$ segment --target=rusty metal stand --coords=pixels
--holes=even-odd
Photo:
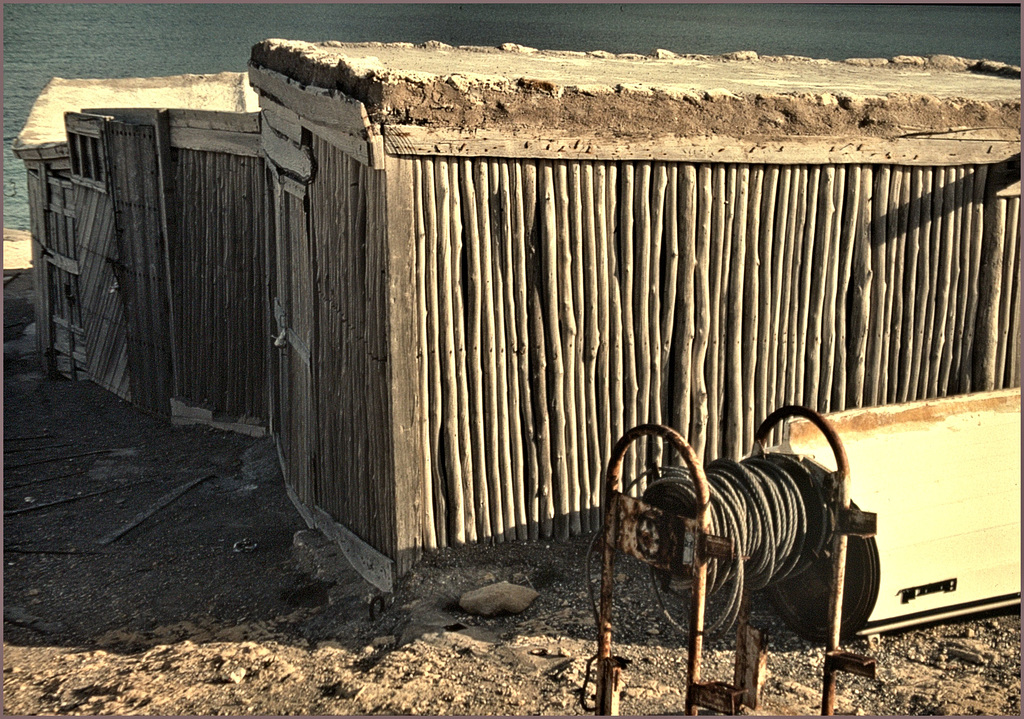
[[[696,715],[698,706],[717,708],[727,705],[735,710],[746,691],[718,682],[700,682],[706,592],[707,562],[711,559],[730,559],[734,556],[732,540],[710,535],[710,494],[703,468],[690,447],[678,433],[666,426],[649,424],[630,429],[614,446],[607,473],[604,523],[602,533],[602,567],[598,627],[597,677],[597,714],[609,716],[618,714],[623,660],[611,655],[611,617],[615,551],[619,550],[653,566],[691,579],[692,585],[689,632],[688,681],[685,710],[687,715]],[[652,435],[662,438],[674,447],[686,463],[695,486],[698,506],[696,518],[679,517],[618,492],[621,464],[629,445],[639,438]]]
[[[849,534],[865,537],[875,536],[877,520],[875,514],[851,508],[849,465],[844,448],[834,428],[828,420],[813,410],[792,405],[780,408],[768,416],[757,430],[754,441],[764,455],[767,435],[777,423],[789,417],[798,416],[812,422],[825,436],[836,459],[837,470],[831,477],[831,486],[827,488],[830,508],[835,519],[832,550],[833,559],[832,590],[829,599],[829,632],[824,662],[821,714],[829,717],[834,713],[836,693],[836,673],[841,671],[871,678],[875,678],[875,659],[839,650],[845,577],[847,541]]]

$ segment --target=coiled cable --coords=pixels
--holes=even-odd
[[[779,455],[752,457],[740,462],[724,459],[715,460],[704,467],[711,492],[710,534],[733,538],[736,556],[730,562],[711,560],[708,565],[707,578],[708,597],[728,588],[724,609],[705,630],[710,637],[733,628],[738,617],[744,591],[756,591],[804,571],[822,546],[831,529],[827,513],[808,511],[808,503],[822,507],[820,489],[803,466],[794,459]],[[696,500],[694,486],[685,467],[661,467],[659,479],[649,485],[642,499],[655,507],[684,516],[696,516]],[[660,586],[668,586],[666,573],[652,569],[653,584],[663,611],[675,626],[679,627],[665,607]]]

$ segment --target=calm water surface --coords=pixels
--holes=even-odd
[[[889,57],[899,54],[948,54],[1020,64],[1020,5],[861,5],[547,4],[543,5],[447,4],[400,5],[342,4],[9,4],[3,6],[4,226],[28,229],[24,168],[9,150],[40,90],[51,77],[120,77],[244,71],[252,44],[271,37],[305,40],[444,42],[454,45],[498,45],[507,41],[544,49],[591,50],[647,53],[658,47],[677,52],[714,54],[748,49],[763,54],[792,54],[840,60],[850,57]]]

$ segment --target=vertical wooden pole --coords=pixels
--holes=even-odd
[[[501,411],[499,401],[498,343],[494,279],[492,255],[494,239],[491,230],[489,165],[485,159],[475,162],[472,180],[476,192],[477,214],[480,243],[480,262],[482,273],[482,323],[481,364],[484,392],[484,412],[481,419],[484,423],[488,461],[488,490],[490,501],[492,534],[495,541],[501,542],[508,539],[507,515],[512,509],[511,490],[504,482],[510,475],[507,443],[501,441],[501,426],[505,418]]]
[[[726,204],[728,200],[726,193],[726,171],[724,165],[716,164],[712,170],[712,186],[710,196],[712,204],[709,280],[711,284],[709,299],[710,322],[707,356],[709,361],[706,366],[708,407],[706,440],[704,451],[705,463],[722,455],[720,442],[722,387],[719,377],[719,368],[721,363],[722,329],[721,309],[725,286],[723,280],[727,272],[726,245]]]
[[[467,360],[470,384],[470,430],[472,439],[474,492],[477,510],[477,530],[480,541],[492,540],[497,530],[494,526],[495,509],[490,505],[499,498],[492,496],[489,486],[491,465],[497,458],[492,455],[487,457],[487,449],[484,378],[483,373],[484,354],[483,341],[483,283],[481,253],[481,241],[477,213],[476,192],[473,179],[473,165],[471,160],[464,158],[461,162],[461,189],[465,215],[465,226],[468,231],[467,255],[468,259],[469,327],[467,335]]]
[[[760,314],[757,338],[757,368],[755,382],[756,389],[754,415],[760,421],[774,409],[773,392],[774,388],[770,378],[774,361],[772,349],[776,342],[775,329],[773,323],[777,303],[775,277],[775,224],[780,172],[780,165],[767,166],[762,193],[761,224],[762,228],[759,240],[759,286],[758,301]]]
[[[973,357],[974,342],[978,304],[981,288],[979,283],[980,269],[983,259],[981,255],[983,245],[984,227],[984,213],[987,177],[987,168],[984,164],[973,167],[973,189],[970,208],[970,263],[968,281],[968,296],[961,362],[961,386],[964,393],[972,391],[974,362]]]
[[[662,374],[666,366],[662,359],[662,323],[661,300],[662,296],[661,281],[662,247],[665,228],[665,207],[668,183],[668,174],[664,163],[656,163],[652,168],[653,189],[651,193],[645,196],[644,200],[652,215],[649,244],[649,281],[645,289],[648,296],[648,309],[645,318],[649,326],[650,340],[647,357],[643,364],[650,369],[650,383],[647,395],[649,421],[662,424]],[[662,449],[660,441],[648,442],[647,455],[651,466],[660,466]],[[664,334],[671,342],[671,329],[666,328]]]
[[[848,323],[850,335],[847,354],[847,373],[850,378],[847,390],[847,407],[859,408],[865,404],[865,364],[867,360],[867,340],[869,329],[869,316],[873,276],[871,263],[872,213],[873,195],[872,170],[871,166],[862,166],[860,170],[861,182],[859,216],[855,238],[852,272],[852,293]]]
[[[537,433],[537,453],[539,486],[537,491],[539,523],[539,536],[546,538],[553,536],[553,522],[555,514],[554,495],[557,444],[554,438],[550,420],[551,410],[548,388],[548,375],[545,317],[546,305],[542,299],[546,288],[546,271],[543,261],[546,239],[543,218],[538,219],[538,165],[531,161],[524,163],[522,174],[522,192],[524,207],[524,234],[527,244],[526,282],[528,297],[528,330],[530,338],[530,385],[535,395],[531,400],[534,413],[533,420]],[[541,214],[545,213],[545,205],[540,205]]]
[[[1012,325],[1013,307],[1016,302],[1019,288],[1019,197],[1000,199],[1006,204],[1004,234],[1004,248],[1003,271],[1001,279],[1001,297],[997,335],[999,340],[996,362],[996,389],[1015,385],[1008,375],[1012,357],[1015,352],[1009,345],[1016,339]]]
[[[593,194],[596,252],[595,260],[597,279],[594,289],[596,294],[598,350],[596,365],[596,392],[598,399],[599,451],[598,460],[594,466],[598,479],[598,497],[597,506],[603,510],[605,503],[602,478],[604,465],[610,456],[613,442],[617,437],[612,437],[612,393],[619,394],[620,385],[612,375],[611,362],[611,347],[614,340],[611,335],[611,305],[610,256],[613,252],[613,240],[607,209],[608,181],[607,170],[604,163],[597,163],[592,170],[596,177],[587,180],[594,183],[591,189]],[[601,527],[600,523],[593,526]]]
[[[487,538],[478,531],[478,514],[486,514],[486,505],[478,498],[477,487],[481,480],[476,476],[484,471],[475,464],[473,448],[474,434],[471,428],[471,400],[469,386],[470,358],[467,343],[466,319],[469,288],[463,281],[464,254],[459,162],[440,159],[442,190],[449,198],[448,204],[442,204],[443,212],[447,209],[450,226],[448,231],[451,245],[450,264],[444,269],[449,275],[446,284],[452,294],[453,304],[452,310],[458,413],[458,433],[462,471],[466,541],[473,543]],[[442,230],[445,227],[442,213]],[[448,172],[443,171],[446,164]]]
[[[624,426],[628,429],[638,425],[638,396],[639,388],[637,376],[636,348],[634,310],[634,188],[635,166],[631,161],[623,164],[620,212],[620,249],[621,273],[620,300],[623,340],[622,351],[624,375],[623,393],[624,399]],[[635,477],[640,454],[639,448],[623,467],[630,477]]]
[[[588,430],[587,424],[589,416],[586,398],[587,385],[584,352],[585,348],[584,299],[583,293],[584,271],[583,205],[581,183],[581,169],[578,162],[572,162],[566,167],[565,174],[568,181],[567,194],[567,211],[569,243],[563,251],[572,258],[568,277],[571,290],[572,311],[576,332],[573,352],[572,395],[575,408],[573,431],[575,438],[574,450],[576,467],[574,477],[579,488],[580,506],[580,531],[590,533],[589,499],[591,495],[591,475],[589,467]]]
[[[674,326],[679,327],[674,346],[663,349],[663,366],[668,366],[674,354],[673,390],[670,415],[680,432],[694,443],[698,434],[703,436],[703,424],[698,430],[694,425],[691,395],[696,384],[694,377],[703,363],[707,337],[703,337],[704,344],[699,361],[693,345],[697,336],[698,310],[695,289],[695,272],[697,268],[698,189],[697,168],[691,164],[672,167],[669,192],[669,242],[665,327],[669,340]]]
[[[800,329],[799,320],[801,305],[801,270],[807,209],[807,187],[809,175],[807,166],[799,166],[794,169],[794,177],[789,220],[790,241],[787,250],[787,281],[789,285],[785,291],[787,317],[784,322],[786,343],[787,347],[785,369],[785,403],[802,404],[802,385],[803,367],[799,360],[799,341]]]
[[[770,389],[769,400],[772,406],[771,411],[784,405],[786,396],[785,391],[785,372],[787,345],[787,338],[784,331],[784,325],[788,316],[788,300],[787,289],[790,285],[789,258],[792,252],[791,245],[791,235],[788,231],[792,203],[790,199],[794,183],[793,168],[787,165],[780,168],[779,188],[777,192],[778,209],[775,216],[772,270],[773,301],[772,320],[772,338],[768,381]]]
[[[557,302],[558,316],[561,328],[563,368],[562,399],[565,416],[564,424],[566,472],[562,479],[563,485],[567,492],[569,509],[568,518],[570,535],[575,536],[581,532],[581,520],[580,515],[582,489],[580,485],[579,429],[577,419],[577,363],[576,346],[578,332],[573,299],[573,274],[574,270],[573,251],[569,215],[568,169],[565,162],[557,162],[554,187],[555,203],[554,228],[557,233],[553,269],[557,284]]]
[[[421,442],[424,449],[423,455],[424,501],[423,542],[425,549],[435,549],[438,545],[437,531],[434,522],[433,464],[437,448],[434,438],[440,424],[439,396],[434,394],[431,377],[440,360],[436,347],[436,333],[433,326],[436,315],[436,295],[430,292],[432,281],[436,284],[433,242],[428,245],[424,201],[424,164],[429,164],[430,172],[429,185],[433,185],[432,166],[429,162],[417,158],[413,160],[416,250],[417,300],[419,342],[419,380],[422,404],[426,407],[427,420],[420,424]],[[436,228],[431,215],[431,229]],[[428,293],[434,300],[432,308]]]
[[[533,392],[531,392],[531,350],[532,338],[529,327],[527,255],[530,228],[526,224],[524,177],[523,163],[515,161],[508,170],[511,184],[513,233],[511,241],[513,258],[513,278],[512,287],[516,312],[515,326],[518,336],[517,358],[518,365],[512,376],[518,379],[518,390],[520,398],[522,428],[525,451],[524,483],[527,535],[529,540],[539,539],[539,492],[540,486],[539,435],[534,420]]]
[[[744,347],[743,324],[744,276],[746,258],[747,232],[747,214],[749,194],[749,165],[729,167],[730,194],[730,205],[727,213],[731,237],[731,260],[729,266],[729,285],[725,323],[727,341],[725,387],[725,431],[723,456],[736,460],[740,458],[742,433],[741,426],[744,419],[743,392],[743,365]]]
[[[432,194],[428,186],[428,197],[432,196],[435,209],[434,230],[439,246],[438,269],[435,273],[436,284],[434,288],[439,309],[439,339],[444,345],[440,354],[440,376],[444,378],[441,396],[445,438],[443,443],[445,474],[447,478],[447,493],[450,500],[449,535],[453,544],[462,546],[467,540],[467,525],[466,510],[465,484],[468,479],[464,472],[464,464],[471,460],[468,444],[468,436],[460,434],[460,398],[466,399],[459,382],[460,369],[455,330],[455,298],[458,292],[453,275],[453,248],[451,232],[451,203],[448,161],[440,158],[425,165],[429,171],[426,178],[433,178],[434,188]]]
[[[636,284],[630,302],[634,304],[634,323],[637,329],[638,339],[635,349],[635,361],[638,389],[636,423],[641,424],[653,421],[650,412],[652,360],[651,353],[650,320],[650,303],[652,280],[650,264],[652,239],[651,214],[651,189],[652,167],[650,162],[639,162],[638,167],[639,179],[636,186],[634,215],[639,215],[639,227],[636,234],[634,262],[638,272]],[[645,438],[638,441],[636,456],[638,460],[637,471],[644,472],[644,460],[649,456],[647,451],[653,443],[647,443]],[[647,481],[642,479],[638,486],[638,492],[642,493],[646,487]]]
[[[492,286],[494,299],[497,384],[497,406],[499,454],[504,457],[505,473],[497,478],[502,488],[504,503],[504,532],[506,540],[525,539],[526,526],[523,497],[521,434],[515,431],[518,426],[518,392],[513,392],[510,386],[508,354],[515,352],[513,341],[514,327],[514,309],[511,302],[511,230],[507,184],[503,184],[498,160],[491,159],[488,164],[490,205],[489,209],[492,245]]]
[[[841,301],[840,286],[840,272],[843,261],[841,250],[841,237],[846,186],[846,166],[827,167],[826,185],[832,187],[827,212],[832,218],[827,227],[828,251],[826,266],[826,282],[822,336],[823,340],[822,353],[822,372],[819,390],[819,409],[826,413],[832,411],[832,393],[837,345],[836,319],[838,312],[837,304]]]
[[[953,259],[956,254],[955,239],[955,168],[950,167],[939,170],[944,179],[942,199],[943,203],[941,233],[937,239],[939,250],[939,267],[933,335],[934,339],[930,361],[930,375],[929,396],[936,397],[945,394],[944,374],[948,381],[947,346],[952,338],[948,337],[948,314],[951,294],[955,296],[953,272]]]
[[[520,383],[528,378],[528,366],[522,365],[527,359],[524,334],[519,330],[524,305],[516,302],[518,293],[525,292],[525,277],[518,272],[516,243],[522,248],[520,203],[513,200],[514,190],[512,179],[511,160],[492,161],[492,170],[497,167],[498,176],[497,191],[501,232],[500,274],[504,282],[505,346],[503,375],[507,392],[508,429],[513,470],[516,539],[528,540],[530,526],[528,486],[532,469],[524,446],[523,417],[524,398]]]
[[[909,228],[911,188],[911,168],[900,167],[899,197],[892,204],[898,207],[895,241],[897,246],[895,255],[893,307],[891,320],[893,335],[889,364],[890,392],[886,400],[893,403],[900,402],[899,398],[906,390],[908,377],[900,370],[904,360],[905,328],[909,336],[912,323],[906,323],[904,307],[909,300],[909,295],[906,278],[908,269],[907,256],[910,233]]]
[[[693,240],[694,248],[693,259],[696,272],[693,307],[695,331],[695,342],[692,361],[694,380],[692,386],[692,403],[694,411],[689,440],[698,459],[704,462],[709,418],[706,361],[712,322],[712,310],[710,292],[709,270],[712,234],[712,173],[710,165],[702,164],[697,171],[696,184],[695,212],[689,215],[689,221],[695,225],[695,230],[688,233]]]
[[[568,466],[565,391],[565,374],[561,333],[559,327],[559,274],[558,233],[555,178],[551,162],[543,161],[541,165],[542,216],[542,228],[541,243],[543,249],[544,289],[547,298],[545,319],[552,365],[549,410],[553,417],[552,444],[553,481],[557,490],[557,507],[555,531],[559,539],[567,539],[570,533],[569,521],[571,509],[570,487],[574,484],[575,478],[570,476]]]
[[[582,209],[584,244],[583,250],[584,294],[583,306],[584,316],[584,374],[586,387],[588,468],[585,478],[589,484],[588,521],[591,530],[598,530],[601,526],[601,470],[603,459],[610,448],[604,442],[606,424],[607,393],[598,395],[598,357],[602,340],[601,329],[602,320],[600,303],[602,302],[599,274],[601,259],[598,255],[598,243],[604,241],[604,237],[598,237],[597,205],[604,203],[595,200],[595,190],[594,163],[585,163],[582,167]]]
[[[968,391],[964,388],[963,375],[964,356],[968,323],[967,312],[969,296],[972,291],[970,287],[972,258],[971,249],[973,209],[974,201],[974,167],[967,166],[958,168],[958,189],[962,190],[962,195],[957,204],[959,221],[958,239],[959,245],[959,280],[957,284],[956,321],[953,330],[954,346],[949,380],[950,386],[950,394],[959,394]]]
[[[742,357],[743,379],[742,404],[743,411],[738,438],[740,456],[744,454],[751,445],[756,427],[755,422],[760,422],[764,415],[756,416],[758,389],[756,382],[759,366],[766,360],[760,353],[759,339],[761,318],[759,303],[761,253],[761,211],[764,176],[764,166],[755,166],[751,171],[748,217],[748,226],[745,231],[748,248],[744,269],[745,283],[743,294],[743,352]]]
[[[936,320],[938,316],[939,298],[944,289],[941,283],[941,267],[943,263],[943,209],[946,179],[944,168],[939,167],[933,170],[933,184],[931,196],[931,220],[928,244],[930,253],[929,280],[931,292],[926,310],[925,335],[921,358],[923,364],[921,382],[921,398],[934,398],[937,392],[938,356]]]

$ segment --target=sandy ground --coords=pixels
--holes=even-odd
[[[4,228],[3,235],[3,268],[6,274],[31,269],[32,265],[31,246],[31,234],[26,231]]]

